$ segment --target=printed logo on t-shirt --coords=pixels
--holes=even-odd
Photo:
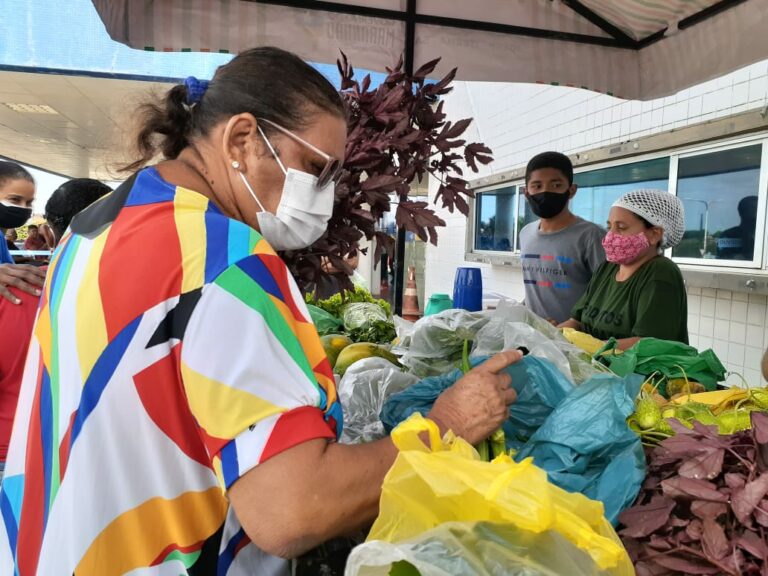
[[[527,260],[525,259],[548,261],[556,261],[560,262],[564,264],[573,264],[573,258],[562,256],[551,255],[533,254],[522,254],[520,259]]]
[[[561,267],[546,266],[545,263],[550,262],[557,262],[561,264],[573,264],[573,259],[569,257],[544,254],[535,254],[527,253],[521,255],[522,263],[522,267],[524,274],[536,274],[547,277],[567,276],[567,272]],[[534,285],[547,288],[564,289],[569,289],[573,286],[568,282],[557,282],[549,280],[527,278],[523,280],[525,284]],[[526,260],[538,263],[538,265],[532,264],[526,264]]]
[[[603,325],[607,325],[622,326],[623,315],[620,313],[608,310],[603,310],[596,306],[588,306],[584,311],[582,317],[584,319],[588,319],[593,326],[599,323]]]

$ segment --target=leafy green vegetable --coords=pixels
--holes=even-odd
[[[463,346],[461,368],[463,374],[467,374],[471,369],[471,365],[469,359],[469,353],[470,341],[465,339]]]
[[[397,336],[395,325],[387,321],[375,320],[352,330],[348,334],[349,338],[354,342],[368,342],[380,344],[391,343]]]
[[[342,318],[342,308],[347,304],[360,302],[365,303],[373,303],[377,304],[383,308],[388,318],[391,317],[391,307],[389,303],[383,300],[374,298],[366,289],[356,286],[353,291],[346,291],[343,296],[339,293],[325,300],[315,301],[310,293],[305,296],[306,302],[322,309],[338,318]]]
[[[396,562],[392,564],[389,574],[389,576],[420,576],[420,571],[408,561],[402,560]]]

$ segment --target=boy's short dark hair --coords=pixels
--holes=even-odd
[[[31,229],[37,230],[39,229],[37,225],[33,224],[31,224],[27,226],[28,231],[29,230],[33,230]]]
[[[532,173],[536,170],[547,168],[559,170],[568,180],[569,186],[573,184],[574,175],[572,162],[567,156],[561,153],[552,151],[548,151],[539,154],[533,157],[529,162],[526,168],[525,179],[526,183],[528,182]]]
[[[97,180],[86,178],[77,178],[65,182],[52,194],[45,206],[45,218],[53,230],[58,240],[65,232],[74,216],[108,193],[113,192],[110,187]]]

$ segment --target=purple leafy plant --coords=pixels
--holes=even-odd
[[[679,574],[756,575],[768,576],[768,471],[765,464],[768,451],[768,413],[751,412],[752,430],[729,435],[718,435],[716,426],[705,426],[697,422],[691,430],[672,420],[676,434],[648,453],[648,474],[635,505],[621,514],[622,528],[619,532],[640,576],[663,576]]]
[[[443,110],[444,102],[441,98],[450,92],[456,69],[437,82],[428,82],[427,78],[437,66],[439,58],[427,63],[409,76],[404,70],[402,58],[378,87],[372,89],[369,74],[359,81],[354,78],[354,70],[344,53],[337,63],[342,78],[341,91],[348,107],[348,134],[344,169],[337,183],[334,210],[326,233],[310,248],[300,251],[287,252],[282,255],[303,291],[311,292],[324,275],[330,274],[322,264],[324,258],[330,262],[342,287],[350,290],[352,286],[348,276],[352,271],[343,258],[356,254],[362,239],[375,240],[374,262],[378,262],[383,250],[391,254],[394,249],[395,239],[375,227],[382,214],[392,211],[391,193],[396,195],[395,220],[397,225],[436,245],[438,240],[437,229],[445,224],[428,202],[409,198],[411,187],[431,176],[441,182],[433,202],[439,202],[452,213],[456,209],[466,216],[469,211],[467,198],[474,197],[465,180],[462,164],[477,173],[479,164],[492,162],[491,149],[480,143],[467,143],[462,137],[472,120],[448,121]]]

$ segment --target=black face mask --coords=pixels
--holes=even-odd
[[[17,228],[24,225],[31,217],[32,213],[32,209],[11,205],[7,205],[1,202],[0,203],[0,228],[8,229],[13,228]]]
[[[547,219],[557,216],[567,206],[570,196],[568,192],[563,193],[549,192],[543,192],[536,194],[526,195],[527,199],[532,210],[536,216]]]

